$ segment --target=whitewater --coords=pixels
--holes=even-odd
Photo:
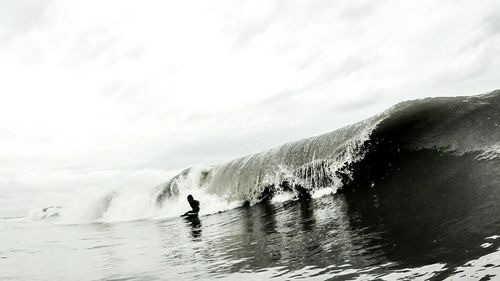
[[[40,206],[25,216],[0,220],[0,280],[164,280],[221,279],[292,279],[389,280],[400,279],[437,280],[463,278],[494,279],[500,272],[500,90],[476,96],[431,98],[400,103],[373,117],[325,134],[285,144],[275,148],[212,166],[202,165],[186,168],[155,187],[109,189],[98,192],[76,194],[63,205]],[[199,218],[188,220],[178,217],[189,208],[185,199],[189,193],[202,203]]]

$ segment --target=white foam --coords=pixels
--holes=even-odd
[[[292,192],[281,192],[283,193],[276,194],[271,200],[271,202],[275,203],[279,203],[289,201],[294,199],[295,198],[295,194]]]
[[[311,195],[313,199],[319,198],[325,196],[331,195],[336,193],[337,189],[336,187],[326,187],[314,191],[312,195]]]
[[[27,216],[30,221],[47,221],[64,224],[74,224],[98,222],[108,222],[129,221],[145,219],[160,219],[172,217],[177,217],[191,209],[186,199],[187,195],[191,194],[196,200],[200,201],[200,215],[207,215],[235,208],[240,206],[244,203],[240,201],[231,201],[226,198],[207,192],[206,186],[201,186],[199,174],[205,169],[202,167],[194,167],[187,177],[177,181],[178,189],[178,195],[164,200],[161,205],[157,203],[157,195],[162,191],[161,187],[123,187],[119,189],[105,189],[99,190],[93,189],[80,192],[62,208],[35,209]]]
[[[490,146],[485,147],[482,151],[476,158],[478,160],[492,160],[500,157],[500,142]]]
[[[140,188],[125,187],[121,189],[105,189],[100,191],[90,190],[78,194],[63,208],[49,208],[45,211],[38,209],[32,211],[28,217],[31,221],[38,221],[42,220],[65,224],[74,224],[98,222],[108,222],[129,221],[145,219],[161,219],[177,217],[190,210],[186,197],[190,194],[200,202],[200,215],[208,215],[240,207],[244,201],[236,201],[208,192],[207,186],[200,186],[199,175],[203,170],[202,168],[193,168],[192,172],[186,177],[177,181],[178,195],[164,200],[160,205],[156,200],[161,188],[156,187]],[[271,202],[275,203],[295,200],[297,195],[293,192],[282,192],[277,194],[272,198]],[[313,199],[330,195],[336,192],[336,187],[328,187],[315,190],[312,194]]]
[[[30,220],[34,221],[38,221],[46,219],[52,219],[56,218],[59,214],[59,209],[61,208],[55,207],[50,207],[46,208],[38,208],[30,211],[27,217]]]
[[[487,248],[492,246],[494,244],[490,243],[485,243],[481,244],[482,249],[483,248]]]
[[[490,281],[491,280],[497,280],[500,273],[499,267],[491,266],[489,265],[496,265],[500,264],[500,249],[497,249],[495,252],[482,256],[475,260],[472,260],[467,262],[461,266],[457,267],[450,277],[444,280],[455,280],[459,279],[468,280],[477,280],[488,277]]]

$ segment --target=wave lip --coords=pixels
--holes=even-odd
[[[399,143],[409,149],[432,149],[460,154],[477,151],[483,151],[499,145],[500,135],[500,89],[485,94],[476,96],[429,98],[400,103],[387,111],[387,115],[374,132],[372,137],[381,138]]]

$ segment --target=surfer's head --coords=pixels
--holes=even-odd
[[[187,198],[188,202],[190,202],[194,200],[192,195],[188,195]]]

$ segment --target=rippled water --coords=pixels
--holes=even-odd
[[[78,225],[58,225],[6,222],[1,222],[0,280],[183,280],[224,278],[230,280],[272,278],[279,280],[300,279],[371,279],[375,277],[393,279],[405,276],[442,279],[451,276],[490,276],[500,271],[500,239],[495,236],[486,236],[483,229],[473,230],[452,221],[435,231],[425,232],[426,227],[437,227],[433,225],[416,225],[410,229],[404,229],[410,225],[395,226],[395,222],[380,222],[376,213],[371,217],[358,209],[363,207],[339,197],[325,197],[309,202],[296,202],[265,204],[237,209],[227,212],[204,217],[193,221],[177,218],[161,221],[141,221],[121,223]],[[469,233],[449,233],[445,231]]]

